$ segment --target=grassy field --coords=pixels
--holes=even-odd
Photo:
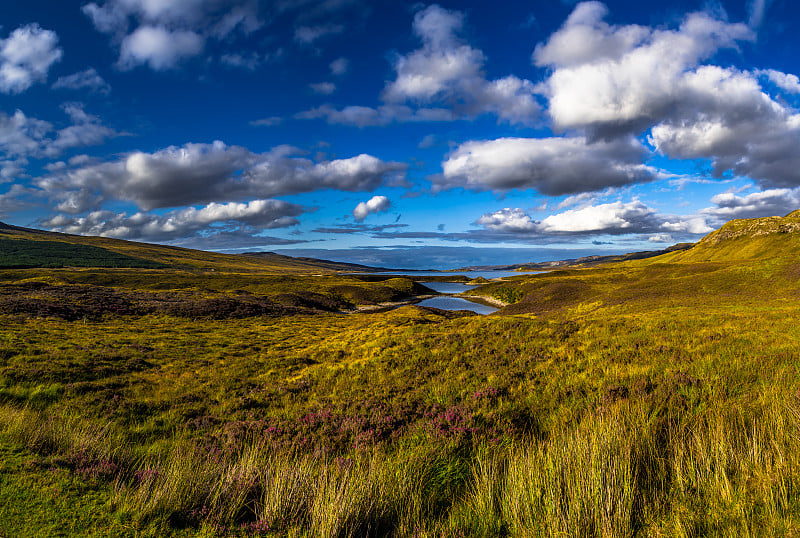
[[[518,277],[478,287],[478,293],[510,303],[495,315],[481,316],[407,306],[379,314],[354,311],[356,305],[392,301],[426,292],[409,279],[362,278],[293,268],[254,270],[237,264],[212,271],[173,267],[166,269],[16,269],[0,273],[0,536],[395,536],[400,537],[503,536],[792,536],[800,534],[800,250],[794,215],[778,220],[734,222],[690,249],[653,258]]]

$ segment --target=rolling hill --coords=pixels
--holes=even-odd
[[[612,260],[589,267],[569,266],[537,275],[515,277],[507,282],[493,283],[478,288],[475,292],[490,296],[510,304],[501,310],[501,314],[576,315],[577,309],[582,312],[615,309],[641,313],[670,308],[706,309],[755,307],[780,301],[796,301],[800,294],[800,210],[786,216],[732,220],[690,247],[642,259]]]
[[[270,253],[250,253],[243,255],[224,254],[171,246],[152,244],[100,237],[83,236],[51,232],[14,226],[0,222],[0,268],[45,268],[68,267],[135,268],[169,268],[194,271],[254,272],[265,273],[313,273],[364,272],[378,270],[367,266],[304,258],[297,258]]]

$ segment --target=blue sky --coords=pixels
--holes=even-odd
[[[3,6],[0,31],[0,221],[43,229],[234,252],[268,250],[381,265],[435,267],[512,263],[661,248],[681,241],[695,241],[729,219],[786,214],[800,205],[800,130],[797,26],[800,13],[788,0],[633,2],[405,2],[345,0],[104,0],[82,2],[32,0]]]

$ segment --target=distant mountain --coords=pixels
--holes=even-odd
[[[691,243],[680,243],[661,250],[651,251],[645,251],[616,255],[597,255],[563,260],[543,262],[535,262],[520,264],[509,265],[477,266],[465,267],[455,271],[463,271],[498,270],[506,271],[523,270],[544,270],[577,266],[589,267],[603,263],[618,262],[651,258],[672,252],[686,250],[691,248],[695,245]]]
[[[307,263],[317,267],[337,271],[362,272],[408,272],[403,270],[397,269],[380,268],[358,264],[342,262],[337,262],[324,259],[319,259],[308,257],[295,257],[279,254],[272,252],[249,252],[241,254],[243,256],[254,257],[279,264],[282,263]]]

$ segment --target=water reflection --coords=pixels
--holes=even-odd
[[[497,308],[469,301],[468,300],[454,297],[434,297],[417,303],[418,306],[437,308],[445,310],[468,310],[483,315],[490,314],[498,310]]]
[[[477,287],[476,285],[471,285],[449,282],[432,282],[422,281],[421,283],[425,286],[439,293],[461,293],[465,291],[468,291]]]

